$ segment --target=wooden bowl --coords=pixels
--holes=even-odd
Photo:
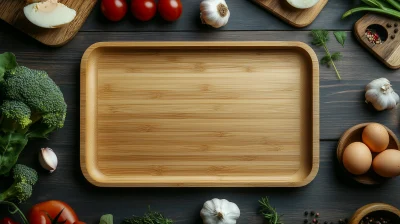
[[[343,169],[347,174],[352,176],[352,178],[360,183],[370,185],[380,184],[391,178],[385,178],[380,176],[373,171],[372,167],[366,174],[360,175],[354,175],[350,173],[344,168],[342,158],[345,148],[350,144],[354,142],[362,142],[362,133],[364,129],[367,125],[372,123],[363,123],[352,127],[345,132],[340,139],[338,144],[337,151],[337,158]],[[399,150],[399,141],[395,134],[387,127],[383,125],[389,133],[389,143],[388,148],[395,149]],[[372,152],[374,158],[378,153],[373,153]]]
[[[400,210],[390,205],[382,203],[373,203],[364,206],[360,208],[356,211],[352,217],[349,222],[349,224],[359,224],[362,219],[366,216],[372,213],[383,213],[387,216],[390,216],[394,218],[394,223],[400,223]]]

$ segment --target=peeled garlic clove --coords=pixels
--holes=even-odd
[[[42,148],[39,154],[39,161],[42,167],[47,170],[51,172],[50,173],[54,172],[56,169],[58,164],[58,160],[56,155],[52,149],[50,148]]]
[[[202,23],[207,24],[215,28],[219,28],[227,24],[228,21],[230,16],[230,12],[226,3],[225,0],[203,0],[200,5],[200,16]]]

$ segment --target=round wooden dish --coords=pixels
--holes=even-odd
[[[377,214],[381,213],[387,216],[391,217],[392,221],[395,221],[392,223],[400,223],[400,211],[396,208],[390,205],[382,203],[373,203],[364,206],[358,209],[354,214],[350,220],[349,224],[359,224],[362,219],[366,216],[372,213],[377,213]]]
[[[382,183],[390,178],[385,178],[380,176],[373,171],[372,168],[366,174],[360,175],[355,175],[351,174],[344,168],[342,160],[343,153],[346,147],[350,144],[354,142],[362,142],[362,133],[364,129],[367,125],[372,123],[363,123],[352,127],[345,132],[340,139],[338,144],[337,151],[337,157],[343,169],[347,174],[352,176],[354,180],[355,180],[363,184],[373,185]],[[395,149],[399,150],[399,141],[395,134],[388,128],[384,126],[387,130],[389,134],[389,144],[388,148]],[[378,153],[373,153],[374,158]]]

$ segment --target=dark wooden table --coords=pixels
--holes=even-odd
[[[187,224],[202,223],[199,214],[203,202],[214,197],[227,199],[237,203],[241,210],[240,223],[263,224],[262,218],[258,214],[258,199],[263,196],[269,196],[272,204],[276,206],[279,213],[284,214],[283,220],[288,224],[303,223],[303,211],[312,209],[321,213],[322,220],[336,221],[340,218],[350,217],[357,208],[370,202],[385,202],[400,208],[400,177],[383,185],[371,187],[357,184],[343,177],[337,164],[335,154],[337,141],[343,131],[358,123],[374,121],[385,124],[399,135],[399,111],[374,112],[364,102],[364,87],[370,81],[376,78],[385,77],[392,81],[395,89],[400,93],[400,70],[390,70],[380,63],[359,44],[351,32],[353,24],[360,16],[355,16],[344,21],[340,20],[341,14],[355,4],[355,1],[343,0],[331,0],[316,21],[309,27],[302,29],[295,29],[282,22],[248,0],[227,0],[231,13],[231,18],[227,26],[219,30],[211,29],[200,25],[198,1],[183,0],[184,11],[180,20],[174,23],[165,23],[159,17],[148,23],[137,22],[130,17],[119,23],[111,23],[104,20],[97,5],[81,30],[71,42],[60,48],[50,48],[42,45],[4,23],[0,21],[0,52],[10,51],[15,53],[20,64],[33,68],[46,70],[60,86],[68,104],[68,114],[65,127],[50,136],[50,140],[32,141],[20,157],[20,162],[30,165],[40,170],[37,160],[38,149],[48,146],[56,150],[59,158],[59,166],[57,171],[49,176],[45,171],[40,172],[40,181],[36,187],[32,198],[20,207],[25,211],[36,202],[52,199],[64,200],[75,208],[81,219],[89,223],[98,223],[99,217],[107,212],[115,215],[117,224],[125,217],[144,214],[149,204],[155,210],[162,212],[179,223]],[[344,80],[338,81],[333,70],[322,66],[320,74],[320,107],[321,159],[319,172],[315,180],[306,187],[298,188],[108,188],[97,188],[86,181],[81,172],[79,163],[79,69],[81,56],[87,47],[99,41],[195,41],[208,41],[212,40],[225,41],[255,40],[269,41],[296,40],[310,44],[309,30],[313,28],[323,28],[331,30],[344,30],[348,32],[348,39],[344,49],[332,37],[328,47],[342,51],[344,58],[337,66]],[[321,48],[313,47],[320,58],[324,55]]]

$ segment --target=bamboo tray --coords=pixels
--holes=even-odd
[[[196,187],[301,187],[312,181],[318,172],[319,162],[319,69],[317,57],[312,49],[304,43],[295,42],[111,42],[94,44],[84,52],[81,64],[81,124],[80,128],[81,168],[86,178],[95,185],[105,187]]]

